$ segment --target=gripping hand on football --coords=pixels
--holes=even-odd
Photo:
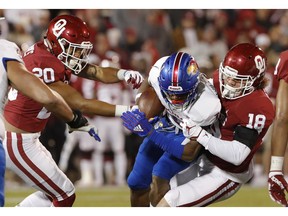
[[[197,139],[202,131],[203,129],[191,120],[185,119],[182,120],[184,121],[180,123],[181,126],[183,131],[183,135],[187,138],[192,139]]]
[[[76,131],[88,132],[90,136],[94,137],[95,140],[100,142],[101,140],[98,134],[98,129],[93,125],[89,124],[87,119],[84,117],[80,111],[74,111],[74,119],[70,122],[66,123],[68,124],[69,133],[73,133],[71,132]]]
[[[154,129],[152,125],[147,119],[144,113],[139,111],[139,109],[136,109],[136,110],[124,112],[121,117],[122,121],[123,119],[123,124],[127,129],[136,134],[142,137],[146,136]]]
[[[288,185],[284,177],[282,172],[270,171],[269,175],[268,184],[268,188],[270,197],[272,200],[285,207],[287,207],[288,205],[285,195],[285,191],[288,192]]]

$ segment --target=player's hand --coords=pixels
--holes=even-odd
[[[69,133],[71,133],[74,131],[79,131],[88,132],[90,136],[94,137],[95,140],[100,142],[101,140],[99,136],[98,135],[98,130],[94,125],[90,125],[88,122],[88,120],[84,117],[80,111],[74,111],[74,119],[70,122],[66,123],[68,124]]]
[[[139,111],[139,109],[138,105],[132,105],[134,106],[130,106],[128,110],[128,111],[132,111],[131,112],[138,109]]]
[[[141,74],[137,71],[130,70],[126,70],[124,74],[124,77],[125,81],[129,84],[131,84],[133,89],[138,89],[141,85],[144,79]]]
[[[181,128],[182,126],[183,134],[184,136],[190,139],[193,138],[193,139],[197,139],[203,129],[191,120],[185,119],[184,118],[183,122],[180,123]]]
[[[142,137],[146,136],[153,130],[153,126],[149,122],[145,116],[145,114],[137,109],[131,112],[131,111],[124,112],[121,117],[122,121],[123,119],[123,124],[127,129],[136,134]]]
[[[287,207],[288,205],[285,195],[285,191],[288,192],[288,185],[284,177],[282,172],[276,172],[270,171],[269,175],[268,184],[268,188],[270,197],[272,200],[285,207]]]

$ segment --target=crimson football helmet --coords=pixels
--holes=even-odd
[[[86,23],[79,18],[71,15],[60,15],[50,21],[48,28],[44,41],[45,45],[49,48],[51,53],[55,55],[64,65],[73,71],[77,74],[85,67],[88,62],[88,58],[93,46],[90,40],[90,33]]]
[[[221,93],[223,98],[232,99],[236,99],[242,97],[251,93],[259,86],[264,77],[267,65],[267,59],[263,51],[258,47],[252,44],[248,43],[242,43],[236,45],[229,50],[219,68],[219,75],[220,87]]]

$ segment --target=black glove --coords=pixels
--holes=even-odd
[[[83,126],[87,126],[88,125],[88,121],[82,114],[79,110],[75,110],[77,111],[73,111],[74,115],[74,116],[73,120],[67,123],[68,124],[70,128],[79,128]]]
[[[91,137],[92,135],[95,139],[95,140],[100,142],[101,140],[99,136],[98,135],[98,130],[94,125],[90,125],[88,122],[88,120],[84,117],[80,111],[76,110],[77,111],[73,111],[74,115],[74,119],[72,121],[68,122],[69,133],[71,133],[74,131],[79,131],[88,132]]]

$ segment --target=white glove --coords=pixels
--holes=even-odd
[[[73,133],[71,132],[76,131],[88,132],[90,136],[94,137],[95,140],[100,142],[101,140],[98,134],[98,130],[94,125],[88,124],[88,125],[80,127],[81,128],[71,128],[68,124],[68,129],[69,133]]]
[[[183,122],[180,123],[181,126],[183,131],[183,134],[185,137],[191,139],[189,138],[197,139],[202,131],[203,129],[191,120],[185,119],[184,118]]]
[[[138,89],[141,85],[144,79],[140,73],[141,72],[130,70],[128,70],[120,69],[117,74],[118,78],[121,80],[125,80],[127,83],[132,85],[133,89]]]

